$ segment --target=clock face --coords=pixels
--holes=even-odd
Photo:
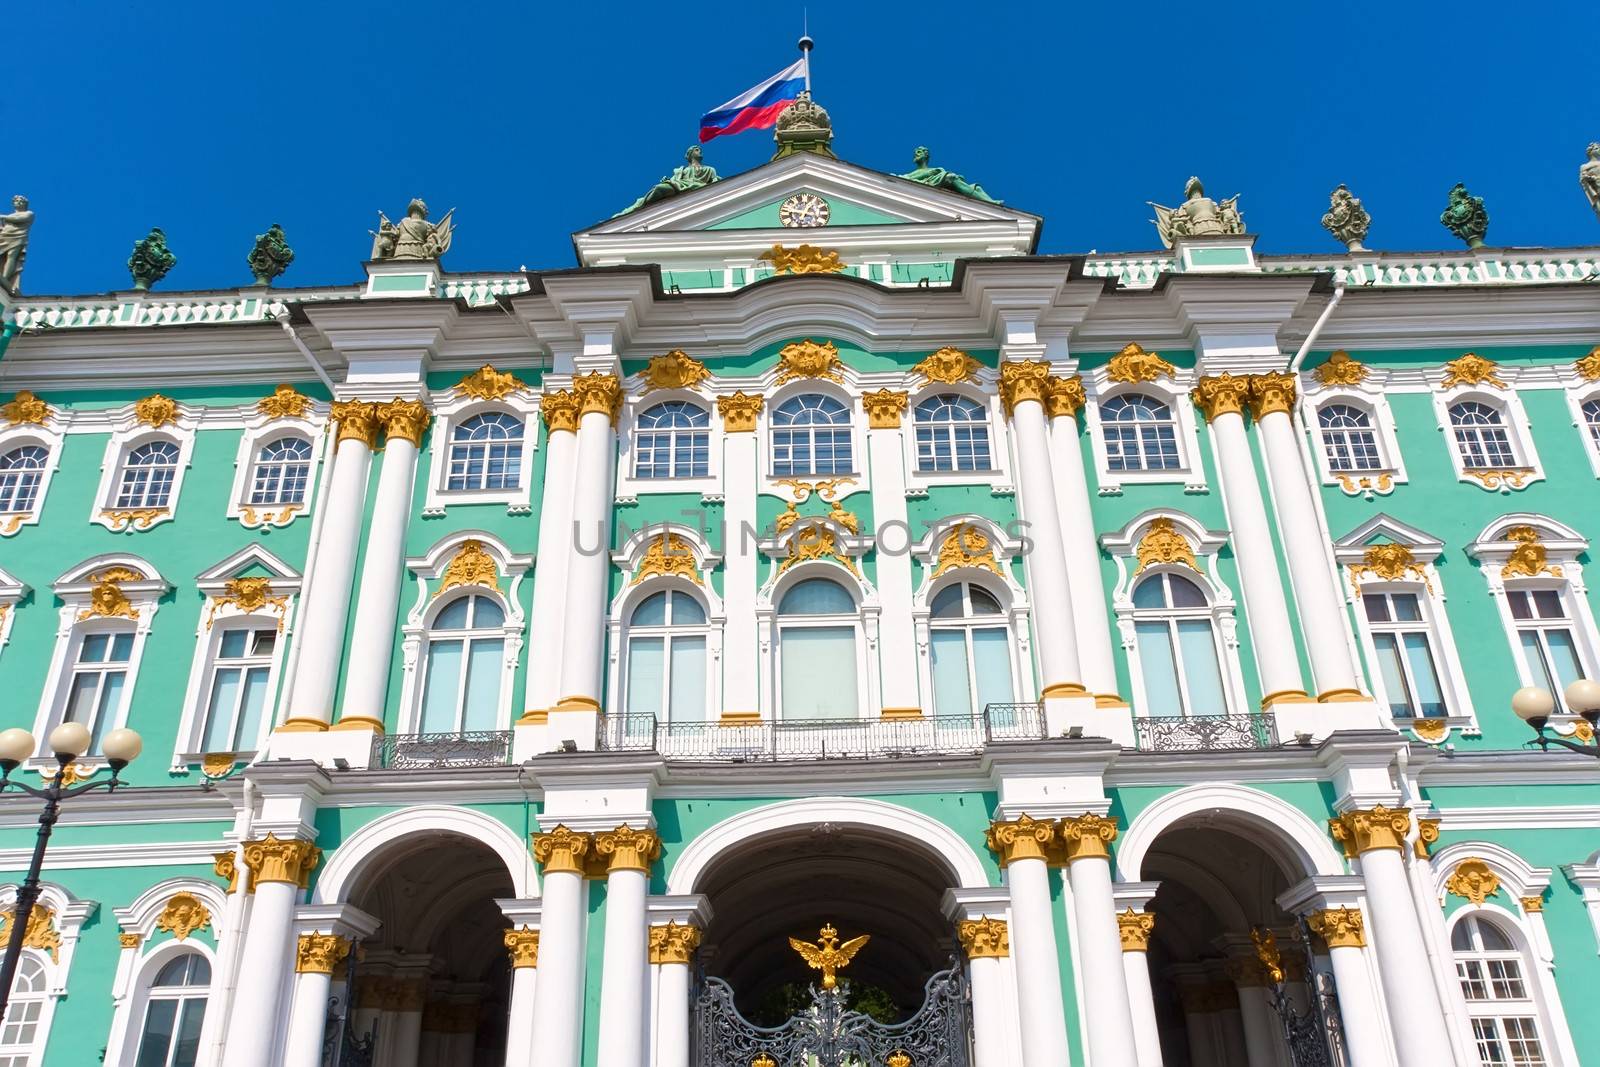
[[[830,210],[828,203],[819,195],[808,193],[798,193],[786,200],[779,206],[779,217],[783,226],[791,228],[807,228],[824,226],[829,222]]]

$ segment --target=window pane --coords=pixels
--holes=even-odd
[[[965,636],[962,630],[932,630],[930,636],[931,671],[934,696],[934,713],[939,716],[965,716],[973,712],[969,683]]]
[[[671,620],[673,625],[700,625],[706,623],[706,615],[699,602],[686,593],[674,592],[671,598]]]
[[[1406,683],[1396,634],[1378,633],[1373,635],[1376,655],[1385,693],[1388,698],[1391,714],[1396,717],[1414,717],[1416,712],[1411,703],[1411,696]]]
[[[854,614],[856,604],[841,585],[826,579],[808,579],[797,584],[784,595],[779,607],[780,614],[795,615]]]
[[[1411,632],[1403,635],[1405,651],[1422,716],[1433,718],[1444,717],[1447,713],[1443,700],[1441,687],[1427,635],[1420,632]]]
[[[994,596],[979,586],[969,586],[969,597],[973,615],[994,615],[1001,614],[1002,610],[1001,606]]]
[[[1010,703],[1013,699],[1013,693],[1008,634],[1006,628],[990,628],[972,630],[973,657],[979,708],[991,703]]]
[[[483,629],[503,626],[505,621],[504,612],[497,602],[486,596],[473,597],[473,617],[472,624],[474,628]]]
[[[669,719],[676,722],[704,721],[706,716],[706,638],[698,636],[675,636],[671,643],[671,685]]]
[[[666,621],[667,594],[663,592],[654,594],[648,597],[635,609],[631,622],[632,626],[653,626],[664,625]]]
[[[139,1050],[135,1067],[166,1067],[167,1056],[173,1042],[178,1001],[157,999],[149,1001]]]
[[[1199,588],[1192,582],[1175,574],[1169,574],[1165,576],[1170,588],[1171,605],[1176,608],[1193,608],[1206,606],[1206,598]]]
[[[245,654],[248,631],[241,629],[234,629],[223,632],[220,643],[219,656],[226,658],[239,658]]]
[[[1551,675],[1541,648],[1537,631],[1523,630],[1518,633],[1524,658],[1532,686],[1541,687],[1554,694],[1559,693],[1562,688]]]
[[[127,632],[114,634],[112,641],[110,659],[114,662],[126,662],[130,659],[134,638],[134,634]]]
[[[263,666],[250,669],[246,674],[243,706],[238,727],[233,738],[233,746],[235,750],[247,751],[255,748],[261,735],[261,728],[268,690],[269,669]]]
[[[1507,592],[1509,606],[1514,619],[1525,620],[1532,617],[1528,595],[1525,591],[1518,591]]]
[[[241,679],[241,670],[234,668],[225,668],[214,671],[211,699],[208,706],[203,746],[204,752],[222,752],[233,751],[233,714],[238,701]]]
[[[99,672],[79,673],[73,677],[71,689],[67,700],[64,721],[77,722],[87,724],[92,721],[97,703],[96,699],[101,676]]]
[[[79,662],[88,663],[94,663],[103,662],[106,658],[110,643],[111,634],[101,632],[86,634],[83,639],[79,656]]]
[[[194,1067],[197,1060],[200,1043],[200,1036],[206,1008],[205,998],[193,997],[184,1001],[178,1030],[177,1047],[172,1063],[172,1067]]]
[[[428,733],[456,731],[456,703],[462,666],[463,648],[460,640],[430,641],[427,656],[427,675],[420,732]]]
[[[1165,587],[1161,575],[1153,575],[1140,582],[1133,590],[1132,599],[1135,608],[1162,608],[1167,606],[1167,600]]]
[[[1536,590],[1531,593],[1534,607],[1538,617],[1546,619],[1557,619],[1566,617],[1559,592],[1552,590]]]
[[[1389,621],[1389,609],[1387,597],[1382,594],[1366,593],[1362,598],[1366,616],[1369,622],[1382,622]]]
[[[126,674],[120,670],[107,673],[104,677],[99,706],[91,732],[92,738],[90,753],[99,753],[102,737],[110,728],[120,709]]]
[[[859,715],[854,627],[787,627],[780,631],[782,694],[782,716],[787,719],[828,718],[855,718]]]
[[[634,637],[629,638],[626,711],[630,713],[649,713],[663,718],[665,710],[662,705],[664,678],[664,639],[660,637]]]
[[[1406,593],[1396,593],[1392,598],[1396,621],[1421,621],[1421,616],[1419,603],[1416,594]]]
[[[480,639],[470,642],[468,653],[468,669],[462,731],[492,730],[496,728],[504,651],[504,642],[500,639]]]
[[[1582,673],[1572,633],[1565,629],[1552,629],[1545,631],[1546,640],[1550,650],[1553,671],[1556,675],[1556,687],[1553,692],[1564,693],[1566,687],[1579,678]]]
[[[1189,713],[1193,715],[1224,715],[1227,711],[1213,631],[1209,620],[1180,620],[1177,625],[1189,700]]]
[[[1175,660],[1167,622],[1137,622],[1135,628],[1140,667],[1148,704],[1146,714],[1153,717],[1180,716],[1184,713],[1181,701]]]
[[[443,608],[434,620],[433,628],[437,630],[445,630],[464,629],[468,624],[471,597],[460,597]]]

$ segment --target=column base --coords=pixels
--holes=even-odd
[[[880,720],[887,721],[919,720],[925,717],[920,707],[898,707],[894,708],[886,707],[880,711]]]
[[[292,717],[275,727],[273,733],[318,732],[329,730],[329,723],[320,719],[304,717]]]
[[[1136,745],[1131,709],[1125,704],[1118,707],[1100,705],[1097,698],[1080,687],[1071,695],[1055,695],[1052,691],[1060,692],[1060,687],[1047,687],[1043,700],[1046,738],[1053,739],[1068,737],[1091,737],[1108,739],[1124,747],[1132,747]]]
[[[315,731],[275,731],[269,739],[264,753],[258,758],[257,762],[282,759],[314,761],[326,768],[335,768],[337,761],[343,761],[347,769],[366,769],[371,765],[373,738],[382,734],[363,723],[346,725],[342,722],[334,728]]]
[[[1278,704],[1307,703],[1315,701],[1303,690],[1280,690],[1265,695],[1261,701],[1261,709],[1266,710]]]
[[[1095,705],[1100,708],[1130,708],[1129,703],[1116,693],[1106,693],[1104,694],[1095,694]]]
[[[1319,741],[1340,730],[1381,730],[1393,728],[1372,698],[1364,696],[1359,699],[1345,697],[1335,701],[1313,701],[1309,699],[1276,703],[1265,710],[1273,717],[1280,742],[1291,742],[1299,735],[1305,735],[1312,740]]]
[[[1357,689],[1336,689],[1319,694],[1316,699],[1320,703],[1349,703],[1368,702],[1373,700],[1373,698]]]
[[[380,719],[366,716],[354,715],[342,715],[339,721],[328,728],[333,731],[351,731],[360,730],[381,735],[385,733],[384,725]]]
[[[761,722],[761,715],[759,711],[740,711],[724,710],[720,717],[720,725],[752,725]]]

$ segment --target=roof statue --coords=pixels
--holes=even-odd
[[[453,208],[437,224],[428,222],[428,206],[420,199],[413,199],[408,206],[406,217],[396,225],[380,210],[380,230],[373,232],[372,260],[437,260],[449,250],[453,236]]]
[[[1238,194],[1219,203],[1205,196],[1203,186],[1198,177],[1191,177],[1185,185],[1185,202],[1177,208],[1167,208],[1149,201],[1156,214],[1155,224],[1164,246],[1170,248],[1176,238],[1182,237],[1242,234],[1246,232],[1242,216],[1237,206]]]
[[[19,194],[12,198],[13,212],[0,216],[0,287],[17,294],[20,290],[20,275],[25,258],[29,232],[34,220],[34,212],[29,209],[28,198]]]
[[[686,192],[702,188],[720,180],[716,170],[702,162],[702,149],[696,145],[690,147],[685,154],[686,164],[676,168],[631,205],[619,212],[613,218],[628,214],[652,203]]]
[[[258,235],[255,243],[246,260],[253,276],[255,285],[268,286],[276,278],[282,275],[294,258],[294,253],[286,242],[286,236],[280,224],[273,223],[265,234]]]
[[[163,229],[153,227],[148,235],[136,243],[127,263],[136,290],[145,290],[165,276],[176,263],[178,259],[167,246]]]
[[[1456,236],[1467,244],[1469,248],[1483,248],[1489,220],[1482,198],[1472,196],[1463,183],[1458,183],[1449,191],[1447,207],[1440,217],[1440,222]]]
[[[899,177],[937,188],[945,188],[974,199],[996,204],[1003,203],[990,196],[977,184],[968,182],[960,175],[942,168],[929,166],[930,154],[928,147],[918,146],[914,153],[914,170]]]
[[[1348,190],[1347,186],[1341,183],[1330,195],[1330,207],[1321,220],[1323,226],[1352,253],[1366,251],[1362,243],[1368,233],[1371,223],[1371,216],[1363,209],[1361,201]]]
[[[812,100],[810,90],[804,90],[797,99],[782,110],[777,117],[774,129],[774,139],[777,145],[773,161],[801,151],[811,152],[837,159],[831,148],[832,132],[831,121],[826,110]]]
[[[1580,184],[1589,203],[1598,218],[1600,218],[1600,142],[1591,142],[1587,148],[1587,161],[1580,166],[1579,177]],[[4,277],[3,270],[0,270],[0,280]]]

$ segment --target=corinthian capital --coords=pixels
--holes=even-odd
[[[1130,907],[1117,915],[1121,945],[1124,952],[1146,952],[1155,922],[1155,915],[1151,913],[1138,913]]]
[[[990,958],[1004,958],[1009,956],[1009,929],[1005,920],[992,917],[959,921],[957,929],[958,939],[969,959]]]
[[[1082,408],[1086,401],[1086,395],[1081,375],[1073,375],[1068,377],[1052,376],[1048,379],[1048,387],[1045,407],[1050,418],[1074,416]]]
[[[694,926],[682,925],[673,921],[663,925],[654,925],[649,928],[648,939],[648,957],[651,964],[689,964],[701,938],[701,931]]]
[[[322,851],[310,842],[296,839],[282,840],[270,833],[263,839],[245,843],[244,862],[251,875],[251,886],[257,886],[264,883],[287,883],[305,887],[312,871],[320,861]]]
[[[1001,867],[1005,867],[1018,860],[1033,859],[1047,860],[1051,849],[1056,841],[1056,827],[1053,822],[1036,820],[1023,813],[1016,819],[1007,821],[999,820],[992,822],[985,839],[990,850],[996,853]]]
[[[615,426],[623,401],[623,393],[619,379],[615,375],[599,372],[594,372],[573,378],[572,390],[577,398],[580,417],[592,413],[603,413]]]
[[[1116,819],[1091,813],[1087,813],[1074,818],[1061,819],[1060,833],[1067,862],[1091,858],[1109,858],[1108,845],[1115,841],[1118,834]]]
[[[1001,363],[999,387],[1005,411],[1008,416],[1013,415],[1017,404],[1027,401],[1033,401],[1043,405],[1047,399],[1051,377],[1049,362],[1040,361],[1010,361]]]
[[[348,955],[352,946],[348,938],[329,933],[309,933],[300,936],[297,946],[295,969],[297,973],[331,974],[338,963]]]
[[[625,823],[615,829],[594,834],[593,841],[597,861],[603,862],[607,873],[628,870],[648,873],[652,863],[660,857],[662,849],[660,839],[655,831],[648,829],[634,829]]]
[[[554,830],[532,835],[532,847],[535,860],[543,867],[546,874],[562,872],[584,874],[584,858],[590,853],[593,843],[593,834],[572,831],[563,825],[558,825]]]
[[[1227,373],[1201,377],[1192,391],[1191,396],[1196,406],[1200,408],[1208,422],[1224,414],[1242,414],[1250,395],[1250,378],[1246,376],[1236,377]]]
[[[403,439],[409,441],[415,446],[420,446],[422,436],[431,421],[431,414],[421,401],[408,401],[398,398],[378,407],[377,415],[383,421],[386,436],[391,439]]]
[[[1258,419],[1270,414],[1291,412],[1296,399],[1296,377],[1291,374],[1279,372],[1250,375],[1250,402],[1253,416]]]
[[[1313,933],[1324,941],[1331,948],[1351,947],[1360,948],[1365,946],[1364,925],[1363,916],[1358,909],[1339,907],[1316,912],[1307,917],[1307,923]]]
[[[508,952],[511,965],[514,969],[521,968],[537,968],[540,931],[528,928],[506,930],[502,940]]]
[[[369,449],[375,447],[381,427],[377,405],[369,402],[351,400],[334,402],[329,411],[337,428],[336,439],[342,441],[349,439],[362,441]]]
[[[1408,808],[1390,809],[1380,804],[1370,809],[1354,809],[1329,820],[1330,833],[1343,847],[1347,856],[1357,856],[1371,851],[1384,849],[1403,850],[1405,837],[1410,827],[1410,812]]]

